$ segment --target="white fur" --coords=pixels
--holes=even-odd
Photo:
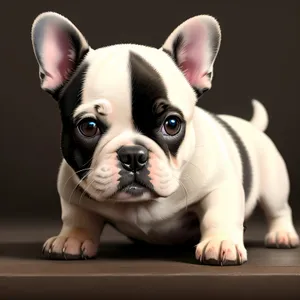
[[[151,202],[127,203],[127,205],[105,202],[98,202],[86,196],[76,189],[76,182],[70,180],[64,188],[65,181],[75,174],[64,161],[61,167],[58,188],[63,202],[67,201],[98,214],[113,223],[121,232],[137,239],[141,239],[153,243],[161,243],[168,244],[181,242],[196,235],[195,229],[187,231],[182,225],[186,222],[185,217],[187,211],[193,211],[197,213],[202,221],[201,231],[202,235],[201,243],[202,247],[197,253],[202,251],[207,242],[212,240],[220,246],[222,241],[233,241],[233,245],[239,245],[243,262],[247,259],[246,251],[243,246],[243,237],[242,224],[252,213],[259,200],[265,210],[270,228],[267,237],[271,236],[275,239],[280,237],[284,240],[290,237],[293,245],[298,244],[298,237],[292,222],[291,210],[288,204],[289,184],[288,176],[285,164],[277,149],[269,138],[247,121],[231,116],[222,116],[243,138],[244,143],[249,151],[254,174],[252,191],[245,205],[241,181],[241,167],[240,158],[235,147],[225,131],[216,125],[215,121],[201,108],[197,108],[194,117],[194,124],[196,140],[195,151],[180,177],[181,185],[171,196]],[[77,218],[73,218],[73,226],[80,227]],[[72,215],[72,209],[68,208],[64,213]],[[70,199],[70,194],[75,188],[75,191]],[[260,120],[265,124],[265,120]]]
[[[143,240],[151,243],[172,244],[182,243],[201,234],[201,239],[196,248],[196,257],[203,262],[224,264],[228,261],[235,264],[246,262],[247,254],[243,239],[243,222],[250,216],[259,201],[265,211],[269,226],[266,245],[297,246],[300,241],[293,225],[291,210],[288,204],[289,188],[289,180],[286,166],[283,159],[271,140],[263,132],[268,124],[268,115],[263,105],[256,100],[252,101],[254,110],[251,123],[233,116],[223,115],[219,116],[230,124],[242,139],[249,153],[253,175],[253,181],[250,196],[245,200],[242,182],[242,163],[236,146],[226,130],[207,112],[195,106],[197,100],[195,94],[188,81],[169,56],[160,50],[144,46],[127,44],[111,46],[95,50],[91,49],[86,59],[90,64],[82,92],[82,104],[74,111],[74,116],[83,111],[89,114],[94,113],[88,108],[99,102],[106,113],[106,121],[111,124],[111,128],[101,139],[94,153],[90,174],[83,180],[79,180],[75,173],[63,159],[58,178],[58,189],[61,199],[63,227],[59,237],[73,238],[73,247],[60,240],[58,248],[55,237],[47,241],[45,245],[47,251],[53,251],[53,242],[58,253],[62,248],[64,253],[77,254],[82,244],[91,239],[94,245],[98,245],[101,232],[106,222],[110,222],[123,233],[133,238]],[[169,101],[183,112],[186,123],[186,134],[175,158],[168,160],[163,151],[155,142],[136,131],[132,123],[130,78],[128,67],[129,50],[137,53],[156,69],[162,78],[167,89]],[[108,197],[116,192],[119,175],[116,152],[120,146],[132,144],[135,138],[142,140],[150,151],[150,158],[153,169],[149,171],[153,184],[160,197],[154,199],[147,193],[137,199],[129,199],[125,195],[112,199]],[[165,45],[169,50],[177,32],[182,30],[197,36],[194,23],[205,28],[204,35],[209,42],[210,33],[220,33],[218,24],[212,17],[200,16],[184,23],[175,30],[166,41]],[[202,55],[201,76],[198,87],[210,88],[206,74],[212,71],[212,66],[219,48],[211,49],[208,45]],[[192,212],[200,222],[200,226],[183,226],[193,221]],[[192,53],[197,49],[198,41],[189,41],[194,43]],[[92,247],[85,244],[88,250],[93,254]],[[78,186],[84,188],[84,193]]]

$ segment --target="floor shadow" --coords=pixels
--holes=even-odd
[[[111,244],[103,245],[103,247],[100,247],[99,252],[98,260],[116,259],[129,260],[152,260],[171,261],[182,262],[192,264],[197,264],[194,255],[194,247],[190,245],[188,246],[159,246],[144,244],[139,244],[133,243],[131,244]]]
[[[1,243],[0,246],[0,258],[5,258],[26,259],[40,259],[41,257],[41,251],[43,243],[34,242],[30,242],[18,243],[10,242],[12,243]]]
[[[245,242],[245,246],[247,249],[250,248],[265,248],[264,241],[262,240],[246,240]]]
[[[97,260],[132,260],[136,261],[141,260],[170,261],[192,264],[197,264],[194,254],[194,249],[193,245],[177,246],[159,246],[142,243],[120,242],[108,242],[102,244],[99,249]],[[33,242],[15,243],[0,243],[0,258],[9,258],[29,260],[40,260],[44,258],[41,256],[42,242]],[[264,248],[263,242],[259,241],[250,241],[246,243],[246,248]]]
[[[97,260],[136,260],[134,261],[143,260],[150,260],[173,261],[188,263],[196,263],[194,256],[194,251],[193,247],[182,246],[178,247],[164,246],[156,246],[143,244],[129,243],[103,243],[99,249]],[[0,243],[0,258],[7,258],[31,260],[39,260],[43,259],[41,251],[42,247],[42,243],[34,242],[36,243]]]

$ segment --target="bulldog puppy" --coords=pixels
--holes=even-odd
[[[212,16],[202,15],[188,19],[173,31],[160,49],[131,44],[114,45],[95,50],[91,48],[82,33],[66,18],[56,13],[47,12],[38,16],[32,26],[32,39],[35,56],[38,63],[42,89],[48,92],[58,103],[62,122],[61,145],[63,158],[58,177],[58,190],[61,201],[63,226],[58,235],[47,240],[43,249],[44,256],[53,259],[79,259],[96,257],[104,224],[110,224],[131,239],[157,244],[177,245],[187,243],[197,243],[195,254],[197,259],[204,264],[224,265],[241,264],[248,260],[243,238],[243,224],[253,211],[258,202],[264,210],[268,221],[268,231],[265,242],[268,247],[288,248],[299,246],[299,239],[293,224],[291,208],[288,203],[289,189],[289,179],[285,162],[271,140],[263,133],[268,123],[268,116],[264,107],[257,101],[253,100],[254,114],[251,122],[232,116],[213,114],[195,106],[200,95],[211,88],[214,63],[220,46],[221,34],[218,22]]]

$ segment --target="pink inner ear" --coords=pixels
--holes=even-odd
[[[74,66],[75,52],[72,46],[71,41],[69,37],[66,33],[59,29],[54,25],[48,27],[45,31],[42,48],[42,58],[43,66],[46,72],[46,75],[42,87],[51,90],[55,89],[69,79],[70,72],[72,71]]]
[[[199,88],[203,88],[207,87],[210,83],[206,75],[208,71],[210,59],[209,52],[209,39],[204,26],[199,26],[199,24],[191,24],[183,32],[184,39],[182,45],[179,49],[177,55],[179,67],[180,68],[191,85]]]

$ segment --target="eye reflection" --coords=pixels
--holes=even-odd
[[[165,120],[162,131],[164,135],[174,136],[174,135],[178,134],[181,128],[181,120],[176,116],[170,116]]]
[[[91,138],[97,136],[95,135],[100,135],[100,130],[97,125],[97,124],[94,120],[88,119],[84,120],[83,120],[79,123],[78,128],[81,134],[85,136],[86,137]]]

